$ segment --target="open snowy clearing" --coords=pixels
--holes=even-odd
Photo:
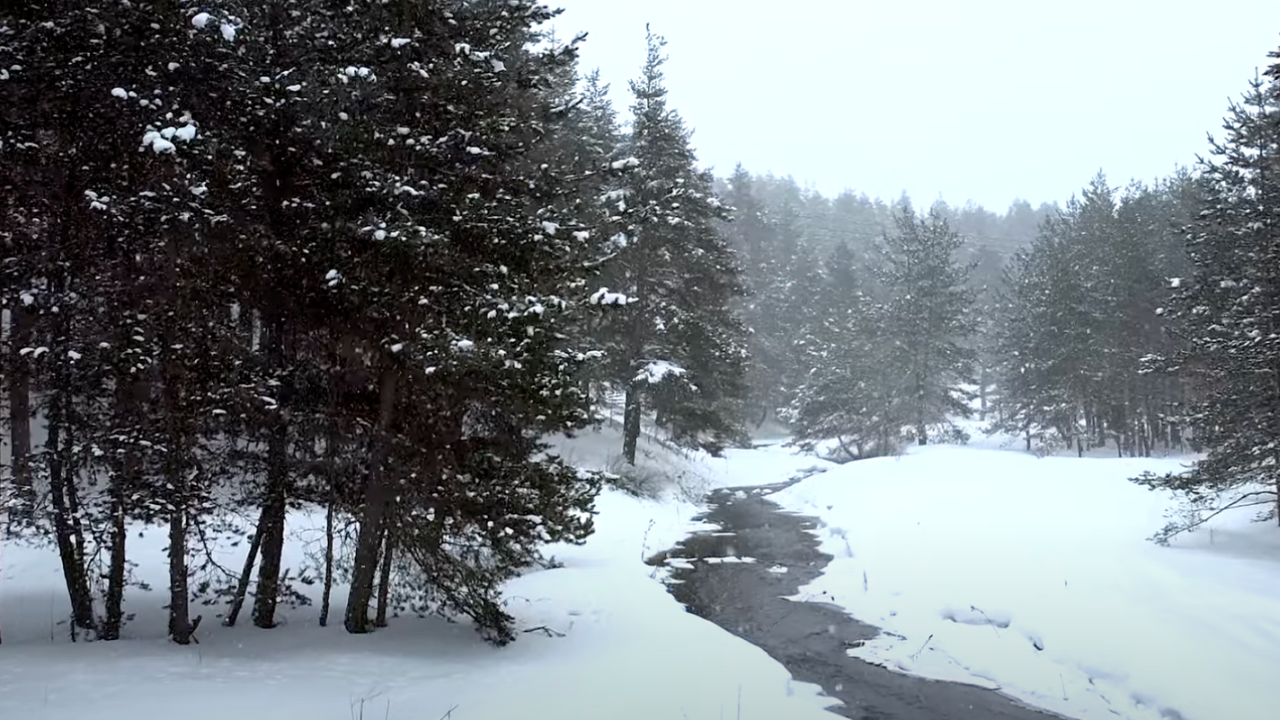
[[[684,500],[644,501],[609,490],[600,499],[597,532],[585,546],[549,549],[564,568],[533,572],[508,584],[508,606],[523,631],[515,644],[500,649],[487,646],[469,626],[435,620],[393,619],[389,628],[367,636],[350,636],[340,626],[343,592],[336,591],[330,628],[317,628],[315,606],[285,611],[285,626],[269,631],[254,629],[245,613],[236,629],[221,628],[206,607],[198,645],[182,648],[165,642],[162,592],[130,594],[126,610],[138,613],[121,642],[70,645],[66,627],[56,623],[69,612],[53,550],[6,546],[0,560],[0,615],[5,641],[0,647],[0,718],[138,720],[178,716],[191,720],[234,717],[311,720],[360,717],[399,720],[452,720],[510,720],[514,718],[697,720],[720,718],[820,720],[835,717],[822,709],[833,702],[814,686],[791,681],[790,674],[762,651],[683,610],[642,559],[698,528],[690,521],[700,508]],[[677,454],[646,440],[641,468],[680,473],[690,494],[719,480],[738,461],[711,461],[699,454]],[[612,467],[621,440],[609,430],[558,443],[562,451],[583,467]],[[305,545],[321,536],[323,518],[298,513],[291,518],[285,564],[297,568],[305,562]],[[134,538],[131,554],[145,568],[163,569],[163,527]],[[773,458],[775,470],[806,463],[802,457]],[[238,568],[242,549],[226,549],[219,559]],[[163,577],[145,578],[159,589]]]
[[[1027,703],[1076,718],[1125,718],[1131,720],[1271,720],[1280,704],[1280,658],[1273,649],[1280,643],[1280,530],[1251,522],[1252,510],[1222,517],[1163,548],[1147,541],[1174,505],[1169,498],[1126,481],[1143,471],[1178,471],[1184,460],[1037,457],[981,439],[970,447],[940,446],[913,448],[903,457],[861,461],[829,469],[771,497],[786,509],[821,518],[822,549],[835,557],[822,576],[793,599],[833,602],[860,620],[881,627],[884,634],[850,654],[905,673],[996,688]]]

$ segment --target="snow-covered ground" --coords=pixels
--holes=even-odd
[[[585,546],[551,548],[563,568],[529,573],[507,586],[508,607],[526,633],[505,649],[486,646],[468,626],[434,620],[394,619],[389,628],[362,638],[345,634],[339,623],[344,594],[335,593],[335,626],[318,628],[314,606],[287,611],[283,628],[256,630],[244,615],[239,628],[225,629],[206,616],[197,645],[184,648],[165,643],[161,592],[131,594],[126,609],[138,613],[124,642],[71,645],[59,620],[68,613],[54,552],[6,545],[0,555],[0,718],[114,720],[264,718],[275,720],[349,720],[360,717],[393,720],[517,720],[525,718],[652,720],[711,720],[717,718],[823,720],[833,718],[815,686],[791,681],[790,674],[762,651],[683,610],[642,558],[672,545],[696,527],[691,520],[700,508],[677,497],[648,502],[611,490],[600,498],[596,533]],[[641,467],[678,476],[688,495],[731,479],[731,467],[752,464],[672,451],[649,439],[643,442]],[[620,438],[609,430],[558,442],[561,451],[579,465],[599,469],[616,468]],[[291,518],[286,564],[297,567],[304,562],[305,546],[319,535],[322,519],[300,514]],[[134,538],[132,553],[146,570],[163,572],[163,529]],[[238,568],[242,549],[226,549],[220,559]],[[804,463],[803,458],[775,458],[775,470]],[[156,588],[164,587],[163,577],[147,577]]]
[[[835,466],[771,497],[789,510],[821,518],[821,547],[835,558],[824,574],[793,599],[833,602],[857,618],[884,629],[881,636],[850,654],[906,673],[985,686],[1073,718],[1145,720],[1272,720],[1280,714],[1280,529],[1251,522],[1252,510],[1220,517],[1202,529],[1163,548],[1145,540],[1165,523],[1172,499],[1126,481],[1144,471],[1179,471],[1186,459],[1035,458],[1015,443],[998,444],[978,437],[973,445],[912,448],[904,455]]]
[[[0,718],[138,720],[179,715],[189,720],[231,716],[338,720],[362,717],[403,719],[501,720],[538,717],[702,720],[710,718],[829,720],[828,701],[755,647],[682,610],[643,560],[695,530],[696,498],[712,487],[773,483],[824,470],[771,497],[787,509],[820,517],[819,539],[834,559],[823,575],[792,599],[832,602],[885,633],[852,654],[901,672],[986,686],[1069,717],[1133,720],[1270,720],[1280,697],[1280,530],[1249,522],[1249,514],[1222,516],[1202,530],[1161,548],[1145,539],[1164,524],[1172,500],[1126,481],[1143,470],[1178,470],[1182,459],[1039,458],[977,435],[972,445],[911,448],[903,456],[832,465],[778,446],[728,452],[723,459],[673,450],[649,435],[641,442],[639,479],[672,478],[677,487],[661,502],[609,491],[599,501],[598,533],[584,546],[550,550],[566,567],[527,574],[507,586],[508,607],[525,633],[507,649],[485,646],[467,625],[401,618],[372,636],[350,637],[340,627],[318,628],[313,607],[287,611],[284,628],[222,628],[207,618],[198,645],[182,649],[164,642],[160,593],[131,595],[129,640],[70,646],[61,624],[67,605],[52,551],[8,546],[0,557]],[[579,466],[620,471],[618,434],[610,428],[556,441],[557,451]],[[319,519],[301,513],[291,518],[287,564],[297,567],[319,530]],[[164,538],[153,530],[132,542],[144,569],[161,570]],[[236,566],[241,549],[226,549],[222,561]]]

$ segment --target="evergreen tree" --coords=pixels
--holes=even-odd
[[[1018,253],[1006,278],[995,344],[1003,362],[999,374],[1001,416],[995,428],[1041,438],[1050,444],[1059,441],[1075,446],[1079,453],[1113,443],[1117,454],[1149,455],[1159,437],[1168,445],[1173,441],[1167,406],[1177,398],[1178,386],[1167,377],[1141,373],[1141,357],[1164,348],[1162,325],[1157,309],[1164,295],[1164,278],[1178,266],[1174,226],[1177,216],[1173,185],[1151,188],[1136,183],[1117,195],[1100,174],[1059,213],[1042,225],[1041,234],[1025,252]]]
[[[929,427],[949,424],[952,417],[969,417],[972,393],[961,386],[973,383],[975,351],[964,344],[977,328],[972,313],[974,294],[967,284],[971,266],[962,265],[956,255],[963,242],[938,213],[919,216],[907,205],[896,217],[896,232],[885,236],[885,262],[881,279],[889,294],[883,323],[884,341],[889,345],[888,362],[902,374],[894,390],[897,402],[901,403],[901,415],[914,429],[917,443],[927,444]]]
[[[330,517],[327,569],[334,569],[334,515],[359,518],[346,623],[351,632],[368,631],[375,584],[379,595],[377,625],[385,621],[390,584],[415,590],[416,609],[465,613],[495,642],[513,637],[498,597],[502,582],[537,558],[539,543],[585,538],[597,482],[546,456],[539,437],[579,426],[588,419],[578,377],[592,350],[569,332],[574,308],[587,300],[587,267],[598,252],[583,216],[597,191],[591,165],[564,157],[568,108],[556,104],[557,82],[572,73],[573,48],[536,49],[538,27],[554,15],[534,2],[331,3],[326,0],[278,0],[255,5],[179,9],[163,3],[31,6],[15,17],[17,42],[4,47],[25,76],[6,79],[0,140],[17,151],[0,180],[14,195],[0,206],[5,304],[24,308],[4,362],[22,369],[8,386],[49,424],[49,442],[29,457],[31,485],[52,488],[55,509],[32,520],[60,546],[76,626],[118,636],[126,565],[123,530],[129,522],[164,522],[169,526],[170,635],[188,643],[200,623],[187,610],[207,584],[187,536],[213,528],[223,510],[260,510],[244,572],[231,591],[234,616],[258,560],[254,623],[270,628],[284,588],[280,554],[286,510],[297,502],[324,503]],[[110,545],[104,623],[93,617],[96,538]],[[86,106],[101,123],[95,137],[82,134]]]
[[[803,348],[802,367],[806,368],[788,416],[796,439],[804,446],[833,438],[840,447],[845,459],[857,459],[895,452],[904,421],[896,394],[896,370],[889,365],[888,348],[884,335],[885,307],[864,290],[864,280],[856,273],[854,252],[844,243],[839,243],[825,264],[823,276],[810,300],[818,311],[809,317],[798,345]]]
[[[1189,277],[1179,278],[1167,312],[1181,346],[1175,351],[1151,359],[1157,369],[1175,369],[1189,375],[1197,393],[1187,417],[1205,454],[1188,473],[1158,477],[1147,475],[1139,479],[1143,483],[1184,492],[1196,503],[1218,500],[1220,507],[1264,506],[1263,518],[1280,518],[1280,368],[1280,182],[1280,51],[1269,56],[1276,60],[1239,103],[1233,103],[1224,123],[1225,136],[1212,142],[1212,155],[1201,163],[1205,204],[1192,226],[1189,251],[1192,268]],[[1156,537],[1162,540],[1185,528],[1171,525]]]
[[[715,450],[741,438],[740,420],[746,358],[744,328],[730,306],[743,290],[735,255],[717,231],[716,223],[727,218],[726,210],[712,191],[712,175],[697,168],[689,131],[678,113],[669,106],[662,72],[664,39],[649,33],[647,58],[639,78],[631,82],[633,124],[625,146],[628,157],[616,162],[635,167],[615,196],[624,211],[625,229],[615,240],[616,254],[602,270],[607,288],[634,301],[601,331],[611,359],[609,375],[616,387],[625,388],[624,457],[634,464],[643,411],[654,408],[659,424],[669,427],[677,440]]]
[[[739,165],[729,180],[726,198],[733,210],[732,221],[724,225],[725,236],[736,252],[742,266],[747,293],[739,303],[743,319],[750,331],[748,344],[750,359],[746,383],[751,392],[749,406],[756,423],[761,424],[787,404],[792,386],[794,356],[791,347],[795,340],[795,316],[788,314],[792,289],[791,278],[799,240],[793,214],[773,215],[755,193],[754,178]]]

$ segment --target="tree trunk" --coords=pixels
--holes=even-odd
[[[363,508],[353,564],[351,586],[343,624],[349,633],[366,633],[371,631],[368,612],[372,597],[385,516],[394,491],[387,481],[384,465],[387,454],[388,435],[392,421],[397,390],[397,374],[393,368],[385,367],[381,372],[379,380],[379,412],[371,449],[368,475],[365,485]]]
[[[259,528],[261,536],[261,558],[253,614],[254,625],[260,628],[270,628],[276,626],[275,613],[278,602],[286,515],[287,511],[288,482],[287,453],[288,431],[283,419],[277,418],[277,427],[272,428],[267,457],[267,486]]]
[[[76,541],[78,520],[73,513],[69,499],[74,498],[74,479],[68,477],[70,470],[66,461],[70,443],[64,436],[68,401],[64,397],[70,393],[65,377],[60,377],[59,388],[51,399],[48,413],[46,445],[55,540],[58,550],[75,626],[86,630],[95,628],[92,600],[82,554]]]
[[[979,386],[980,411],[979,416],[980,422],[985,422],[986,420],[988,409],[988,403],[987,384],[984,376],[980,379]]]
[[[186,560],[186,524],[185,509],[176,504],[169,512],[169,545],[168,549],[169,567],[169,635],[174,642],[181,645],[190,644],[195,628],[190,618],[187,565]]]
[[[384,547],[379,582],[375,626],[381,628],[387,627],[387,616],[394,545],[394,538],[389,528],[384,530]]]
[[[123,600],[127,571],[127,541],[128,499],[138,486],[141,463],[136,447],[131,438],[126,440],[127,446],[121,449],[122,456],[114,465],[109,494],[111,526],[110,535],[110,557],[105,598],[105,617],[99,637],[104,640],[114,640],[119,638],[124,620]],[[135,427],[139,416],[137,388],[124,372],[116,376],[116,399],[114,423],[118,431],[122,428]]]
[[[917,435],[917,444],[920,446],[926,446],[928,442],[927,428],[922,424],[918,424],[916,429]]]
[[[188,514],[192,500],[191,482],[196,478],[188,473],[196,469],[191,456],[192,443],[189,410],[185,405],[185,377],[180,358],[176,356],[181,347],[178,328],[182,315],[181,278],[179,272],[180,250],[175,229],[167,228],[165,242],[166,257],[164,299],[169,304],[162,331],[164,342],[160,364],[162,383],[162,405],[166,444],[162,475],[167,484],[169,505],[168,511],[169,541],[167,551],[169,563],[169,635],[174,642],[181,645],[189,644],[202,617],[192,620],[190,614],[189,573],[187,559]]]
[[[237,623],[239,614],[246,598],[252,575],[252,571],[261,547],[264,521],[260,518],[259,523],[255,527],[238,582],[227,615],[223,621],[223,626],[232,627]],[[267,513],[264,507],[259,515]]]
[[[632,386],[627,389],[624,406],[623,441],[623,453],[625,461],[630,464],[635,466],[639,435],[641,431],[642,407],[640,391],[637,387]]]
[[[330,609],[333,583],[335,536],[334,535],[334,517],[335,501],[332,489],[326,508],[326,535],[323,585],[319,621],[320,627],[327,627]]]
[[[169,611],[168,628],[170,638],[179,645],[190,644],[193,630],[190,618],[188,565],[186,560],[187,544],[187,507],[190,500],[190,480],[186,460],[188,438],[181,415],[184,411],[182,405],[179,373],[176,358],[164,358],[163,405],[167,444],[163,474],[169,493],[167,498],[170,504],[168,511]],[[165,332],[168,347],[172,348],[176,341],[176,332]]]
[[[105,598],[105,617],[99,637],[104,640],[114,640],[119,639],[124,619],[123,598],[126,579],[127,520],[126,513],[126,492],[123,479],[116,478],[110,492],[110,510],[111,520],[110,543],[110,557]],[[126,459],[126,463],[132,465],[132,460]]]
[[[11,309],[9,350],[10,354],[8,396],[12,478],[15,489],[15,505],[10,511],[9,520],[29,521],[33,510],[35,495],[30,469],[31,453],[31,408],[30,373],[26,358],[18,354],[20,350],[29,345],[35,317],[22,306],[21,301]]]
[[[186,558],[187,523],[186,510],[189,482],[179,459],[171,457],[166,459],[166,482],[174,489],[173,498],[168,512],[169,540],[167,551],[169,563],[169,636],[176,643],[182,645],[190,644],[194,629],[190,617],[188,577],[188,568]],[[169,452],[175,453],[172,445]]]
[[[285,404],[270,422],[267,453],[266,486],[260,526],[262,542],[258,581],[253,614],[254,624],[262,629],[276,626],[275,615],[280,589],[280,577],[288,496],[288,452],[289,434],[287,396],[278,400]],[[276,372],[283,370],[285,363],[285,324],[278,316],[273,315],[261,325],[269,367]],[[289,395],[287,384],[281,391],[281,395]]]

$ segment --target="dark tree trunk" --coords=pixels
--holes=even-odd
[[[388,527],[384,532],[385,539],[379,581],[375,626],[381,628],[387,627],[387,615],[389,602],[391,574],[394,546],[394,536]]]
[[[175,472],[168,473],[167,479],[177,489],[176,498],[168,513],[169,533],[168,557],[169,563],[169,635],[174,642],[181,645],[189,644],[195,629],[190,619],[188,573],[186,558],[187,521],[186,514],[186,478],[179,466]],[[178,466],[177,462],[170,461],[169,465]]]
[[[280,589],[280,577],[289,488],[288,465],[289,430],[287,414],[288,399],[281,397],[282,406],[277,417],[271,419],[267,452],[266,487],[260,524],[262,545],[258,581],[253,614],[254,624],[262,629],[276,626],[275,615]],[[263,327],[263,338],[270,367],[277,372],[284,368],[285,360],[284,322],[278,317],[272,317]],[[288,395],[287,385],[281,392]]]
[[[639,437],[641,430],[642,411],[641,392],[638,388],[633,386],[628,388],[625,399],[624,408],[623,437],[623,453],[625,461],[631,465],[635,465]]]
[[[926,446],[928,442],[928,436],[926,427],[922,424],[921,424],[916,427],[917,435],[917,442],[919,446]]]
[[[10,329],[10,351],[8,395],[12,477],[15,489],[16,506],[10,510],[9,520],[30,521],[35,495],[30,469],[31,453],[31,407],[30,374],[26,358],[18,354],[20,350],[29,345],[35,317],[23,307],[20,302],[11,308]]]
[[[319,621],[321,627],[327,627],[331,604],[334,570],[335,528],[335,510],[338,498],[338,474],[336,464],[338,456],[338,430],[336,424],[338,401],[338,391],[335,383],[331,390],[331,407],[330,424],[327,429],[324,451],[324,473],[328,486],[325,523],[325,545],[323,585]]]
[[[114,469],[109,495],[111,528],[110,533],[110,559],[105,597],[104,620],[99,636],[103,640],[114,640],[119,638],[124,620],[123,599],[126,582],[128,499],[138,486],[140,459],[131,436]],[[137,398],[138,388],[123,373],[117,376],[115,417],[114,421],[117,428],[135,428],[139,414]]]
[[[110,557],[105,598],[105,613],[103,625],[99,637],[104,640],[114,640],[119,639],[124,619],[123,599],[126,576],[127,529],[126,504],[126,494],[122,479],[117,479],[113,484],[110,494],[111,529],[110,534]],[[126,463],[132,466],[132,460],[126,459]]]
[[[335,501],[332,492],[326,506],[326,537],[324,563],[324,573],[319,622],[320,627],[326,627],[328,623],[328,618],[330,611],[333,582],[335,537],[334,536],[334,519]]]
[[[163,413],[166,444],[163,475],[170,491],[168,512],[169,540],[167,551],[169,563],[169,636],[176,643],[182,645],[190,644],[200,618],[191,621],[187,553],[188,513],[192,500],[192,476],[190,418],[184,402],[184,373],[180,359],[176,355],[180,347],[177,323],[181,314],[180,302],[179,249],[175,231],[169,228],[166,243],[166,297],[170,314],[166,319],[162,332],[165,340],[164,353],[161,359]]]
[[[379,411],[370,454],[368,476],[366,480],[360,528],[357,538],[350,591],[344,619],[345,628],[351,633],[366,633],[370,631],[369,606],[372,600],[385,516],[394,491],[387,481],[384,465],[397,392],[397,374],[393,368],[385,367],[381,372],[379,380]]]
[[[253,614],[254,624],[262,629],[276,626],[275,613],[278,601],[288,493],[287,462],[287,428],[280,419],[279,425],[273,429],[269,441],[267,463],[267,487],[259,527],[261,535],[261,558]]]
[[[227,615],[223,621],[223,626],[232,627],[238,622],[238,617],[243,607],[251,580],[253,568],[256,562],[262,542],[263,522],[261,518],[254,530],[238,582]],[[264,515],[266,511],[264,507],[259,513]]]
[[[978,419],[979,423],[986,423],[987,419],[987,374],[986,370],[979,370],[978,375]]]
[[[58,389],[50,399],[46,443],[55,539],[58,549],[75,626],[82,629],[93,629],[95,625],[91,595],[82,553],[82,542],[77,544],[77,537],[83,537],[78,530],[78,521],[72,506],[75,500],[74,478],[69,477],[71,470],[66,461],[71,442],[65,437],[70,391],[65,377],[60,373]]]

